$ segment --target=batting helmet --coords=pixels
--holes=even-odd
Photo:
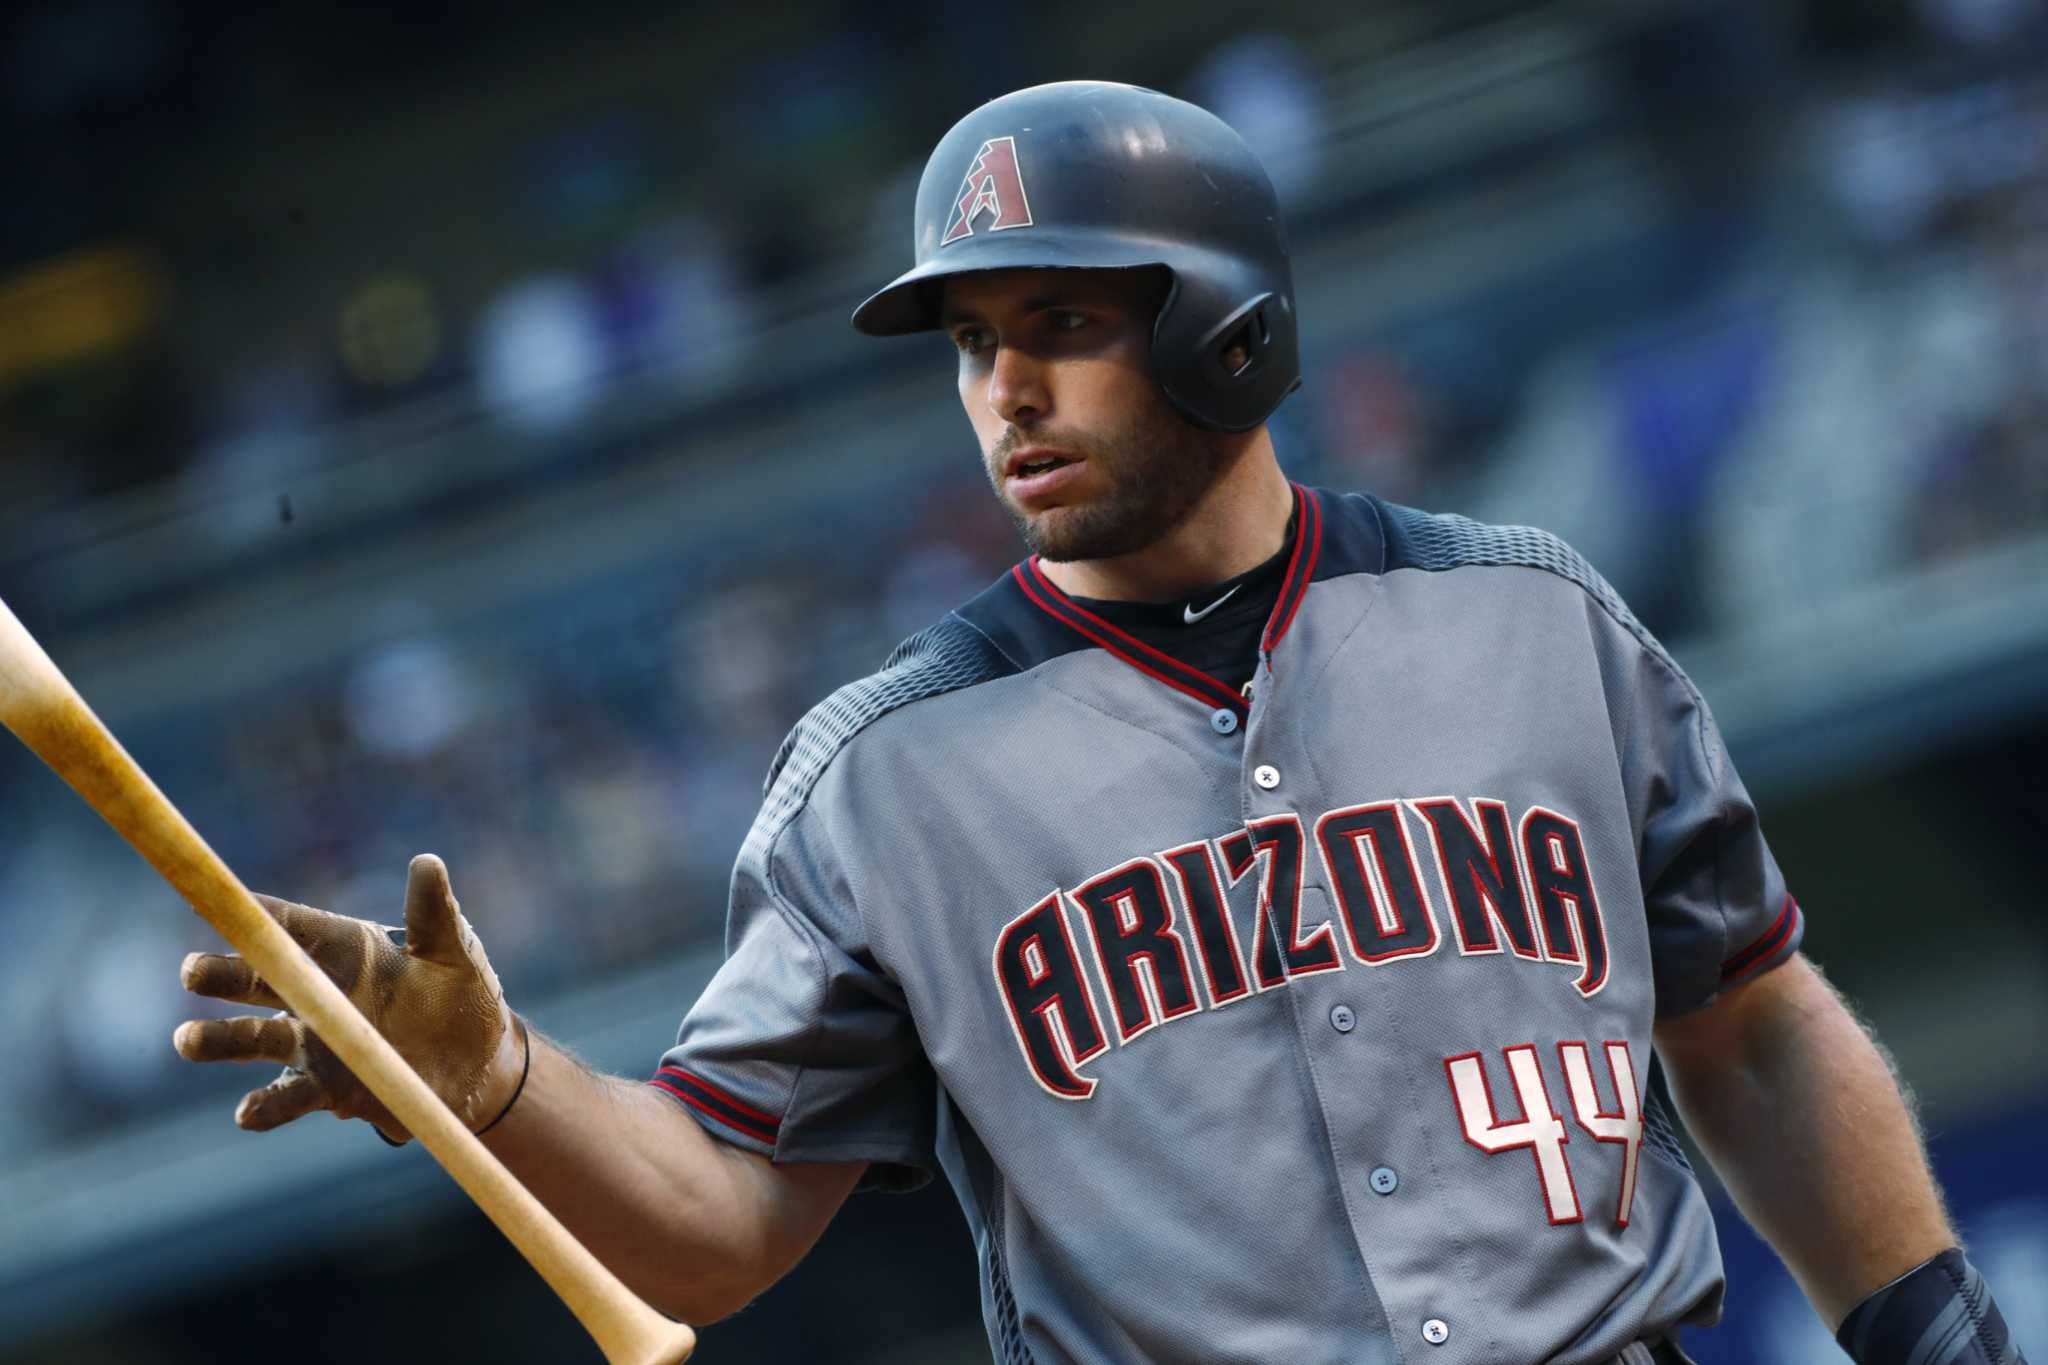
[[[939,281],[954,274],[1021,267],[1094,268],[1165,267],[1173,283],[1153,325],[1153,373],[1169,400],[1194,423],[1231,433],[1256,427],[1300,381],[1297,327],[1289,260],[1276,194],[1262,166],[1236,132],[1206,110],[1151,90],[1109,82],[1071,81],[1030,87],[990,101],[959,121],[936,147],[923,174],[915,203],[914,267],[860,305],[852,317],[855,328],[877,336],[938,328]]]

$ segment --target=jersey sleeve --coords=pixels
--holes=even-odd
[[[845,877],[819,819],[779,817],[771,798],[743,848],[734,873],[729,908],[726,959],[688,1015],[650,1083],[684,1107],[716,1137],[781,1162],[869,1161],[863,1188],[912,1189],[929,1180],[935,1164],[936,1081],[922,1052],[900,987],[875,960]]]
[[[1796,952],[1803,936],[1804,918],[1762,833],[1756,808],[1735,769],[1705,699],[1668,654],[1638,626],[1611,642],[1619,659],[1618,696],[1611,696],[1623,776],[1638,836],[1639,866],[1650,938],[1659,1017],[1681,1014],[1709,1004],[1722,992],[1777,965]]]

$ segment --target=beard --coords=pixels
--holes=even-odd
[[[1154,545],[1185,520],[1232,464],[1232,451],[1168,407],[1162,397],[1154,409],[1134,414],[1121,426],[1089,436],[1042,427],[1025,433],[1010,427],[990,457],[989,474],[1000,501],[1029,550],[1047,561],[1060,562],[1106,559],[1135,553]],[[1003,492],[1001,471],[1015,447],[1025,438],[1074,452],[1086,459],[1110,487],[1087,503],[1029,512],[1015,506]]]

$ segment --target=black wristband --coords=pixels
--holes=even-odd
[[[1846,1317],[1836,1335],[1839,1346],[1860,1365],[2026,1365],[1982,1276],[1958,1248],[1948,1249],[1866,1297]]]
[[[512,1018],[521,1038],[523,1053],[522,1072],[513,1092],[497,1115],[475,1132],[475,1136],[481,1137],[505,1118],[522,1093],[530,1071],[531,1057],[531,1044],[530,1035],[523,1019],[514,1012]]]

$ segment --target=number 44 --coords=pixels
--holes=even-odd
[[[1502,1119],[1494,1103],[1482,1053],[1474,1052],[1446,1058],[1445,1065],[1466,1141],[1491,1155],[1526,1148],[1532,1151],[1551,1226],[1581,1222],[1583,1215],[1564,1147],[1568,1140],[1567,1125],[1550,1101],[1534,1044],[1505,1047],[1503,1053],[1521,1113],[1520,1118]],[[1627,1042],[1605,1041],[1603,1048],[1616,1101],[1614,1110],[1604,1107],[1593,1077],[1586,1042],[1559,1042],[1559,1058],[1577,1124],[1596,1141],[1623,1147],[1623,1169],[1614,1221],[1617,1227],[1628,1226],[1642,1138],[1642,1098]]]

